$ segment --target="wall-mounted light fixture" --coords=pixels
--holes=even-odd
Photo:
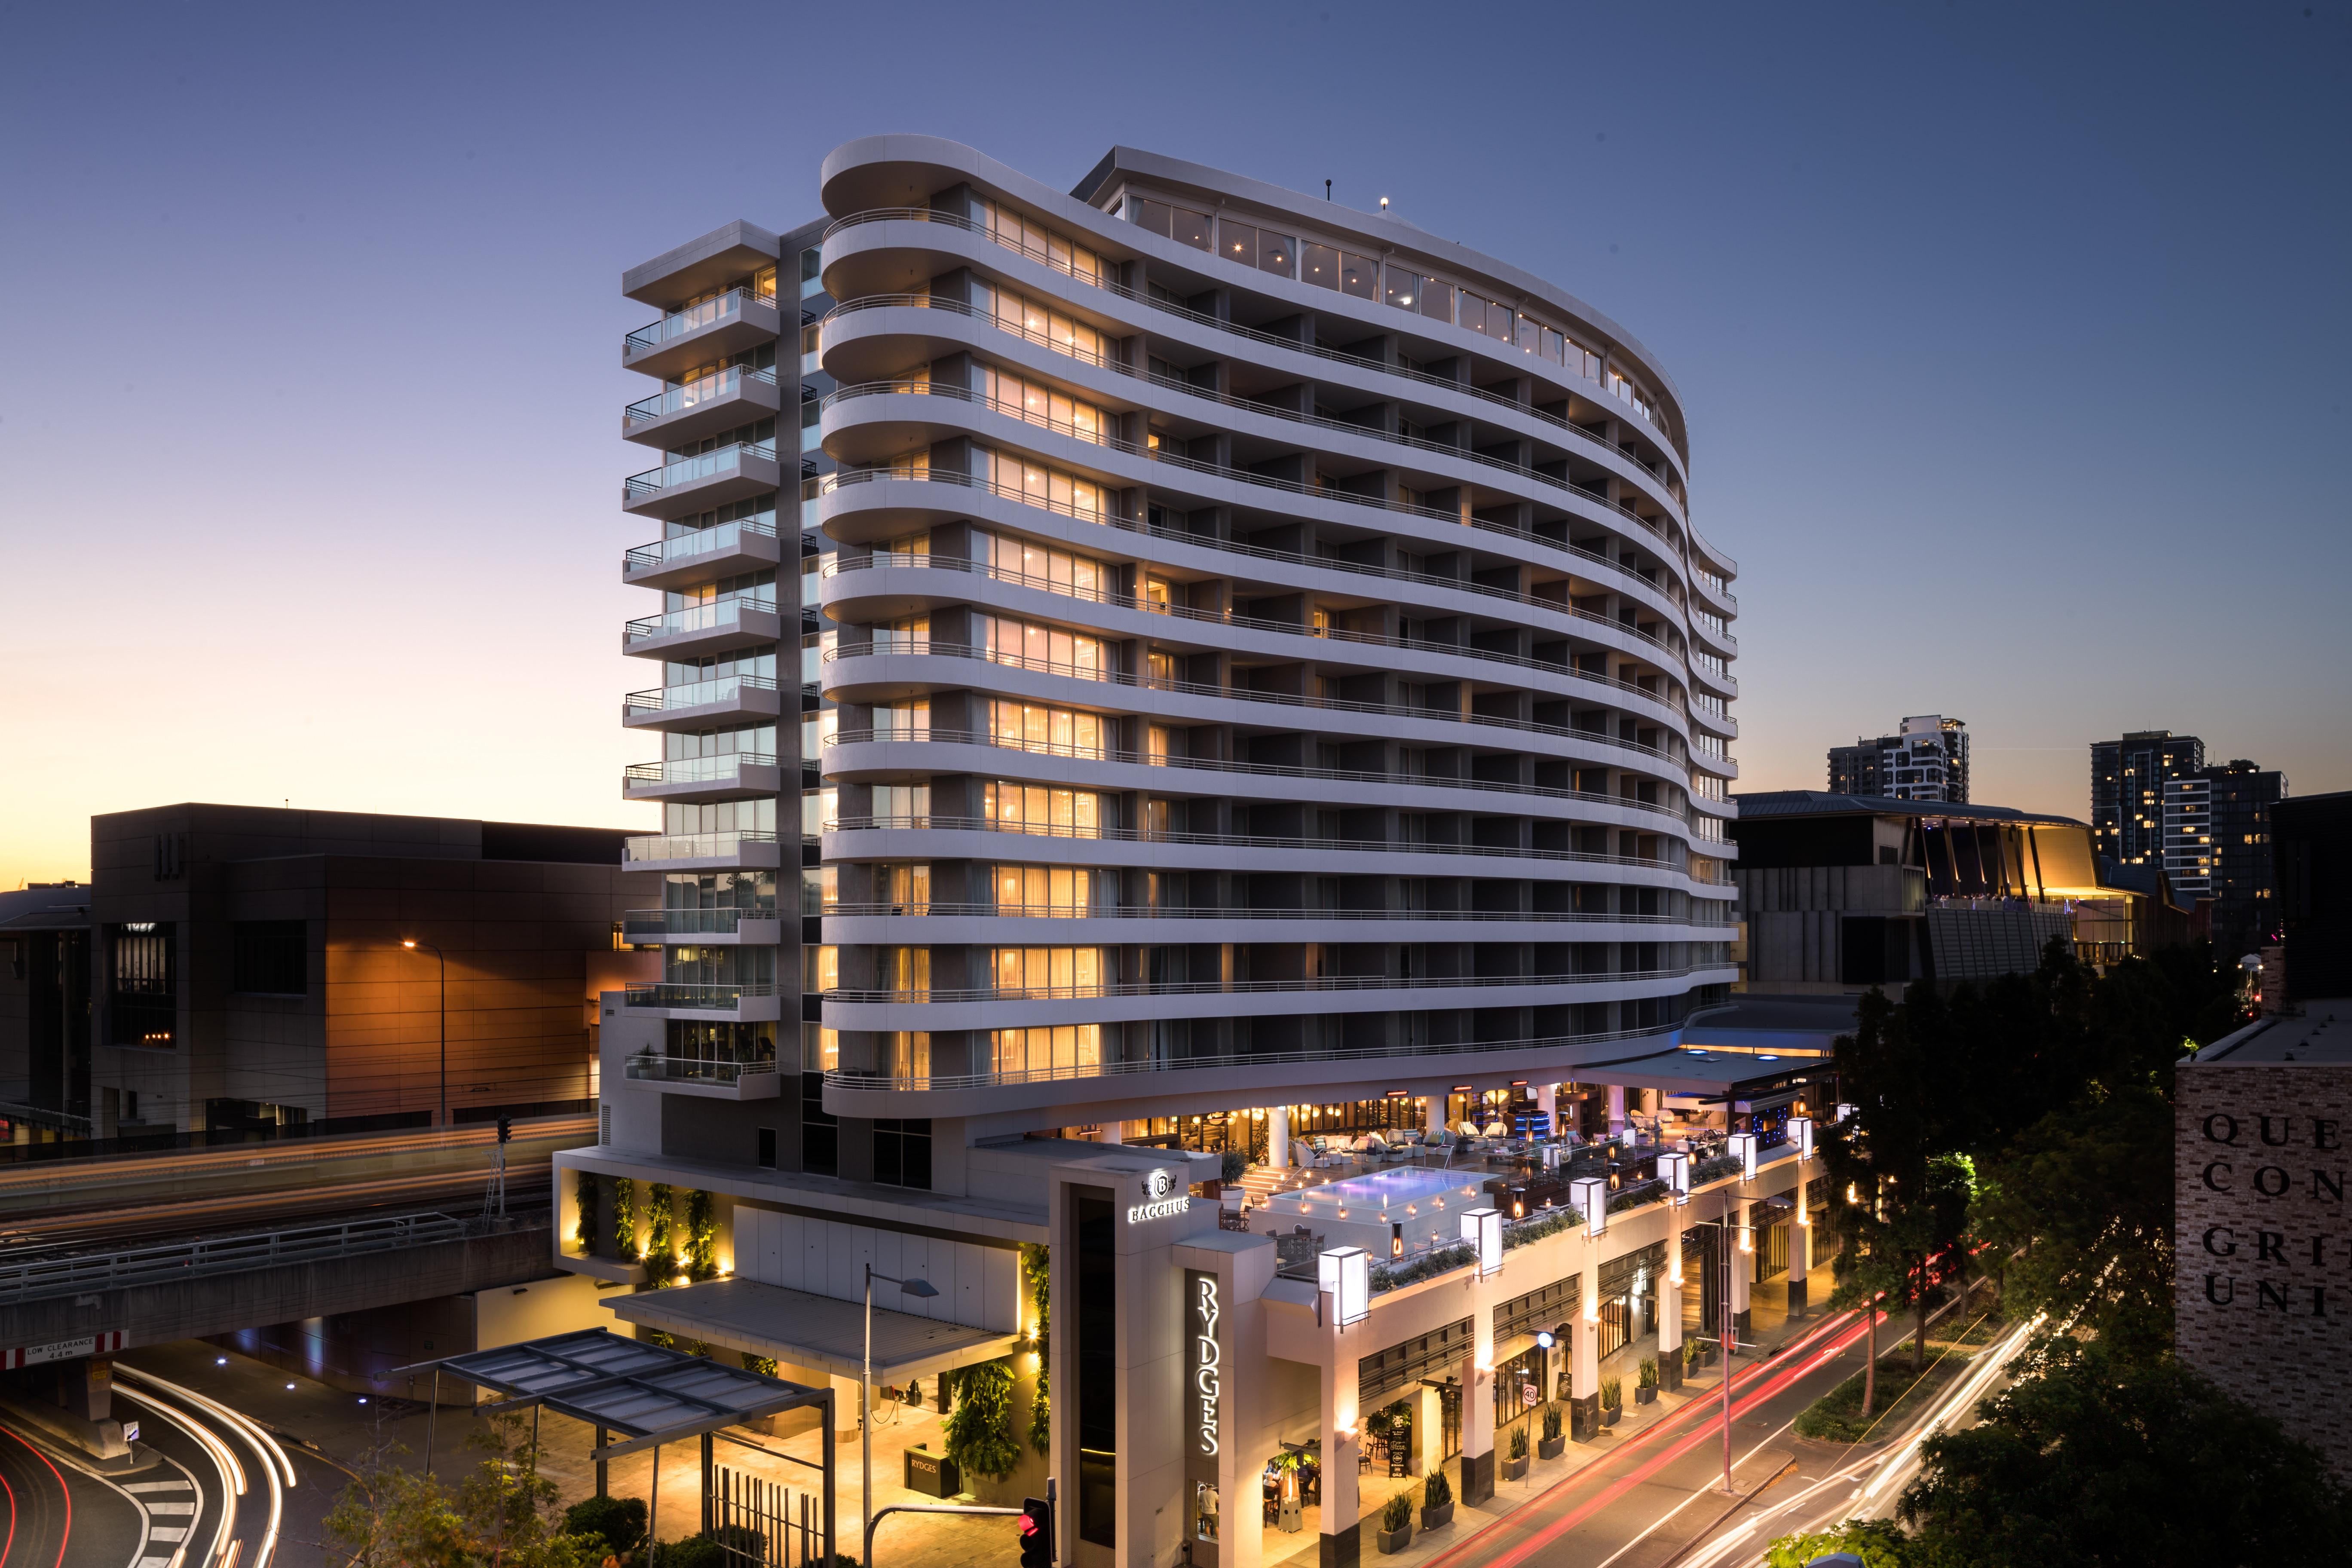
[[[1812,1119],[1808,1116],[1795,1115],[1789,1118],[1787,1125],[1789,1140],[1795,1148],[1799,1161],[1811,1160],[1814,1152],[1813,1135],[1814,1128]]]
[[[1369,1256],[1362,1248],[1350,1247],[1324,1251],[1318,1258],[1318,1289],[1333,1297],[1336,1324],[1343,1328],[1362,1321],[1369,1313]]]
[[[1744,1178],[1752,1180],[1756,1176],[1758,1168],[1758,1136],[1751,1132],[1731,1134],[1727,1141],[1727,1152],[1741,1160]]]
[[[1503,1264],[1502,1215],[1498,1210],[1489,1206],[1467,1211],[1460,1215],[1460,1234],[1462,1240],[1474,1247],[1479,1278],[1488,1278],[1500,1271]]]
[[[1672,1194],[1672,1203],[1679,1206],[1687,1203],[1690,1190],[1689,1155],[1681,1152],[1664,1152],[1656,1156],[1656,1174]]]

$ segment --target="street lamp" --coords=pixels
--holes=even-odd
[[[868,1263],[865,1267],[864,1352],[861,1386],[861,1442],[862,1462],[861,1525],[866,1533],[868,1560],[873,1522],[871,1498],[871,1426],[872,1404],[871,1357],[873,1285],[877,1279],[898,1286],[902,1294],[920,1300],[939,1297],[937,1289],[920,1278],[901,1279],[877,1274]]]
[[[436,945],[404,938],[400,944],[404,950],[431,952],[436,957],[438,967],[439,1056],[439,1128],[445,1134],[448,1125],[446,1075],[446,957]]]

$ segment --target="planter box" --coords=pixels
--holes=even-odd
[[[1654,1386],[1636,1386],[1635,1396],[1637,1405],[1650,1405],[1656,1401],[1659,1390]]]
[[[1507,1457],[1500,1462],[1503,1478],[1507,1480],[1517,1480],[1525,1478],[1530,1460],[1525,1456]]]
[[[1568,1439],[1564,1435],[1560,1437],[1538,1439],[1538,1458],[1548,1460],[1560,1458],[1564,1452]]]
[[[920,1447],[910,1447],[903,1451],[904,1485],[907,1489],[940,1499],[954,1498],[962,1489],[959,1467],[940,1454]]]
[[[1423,1506],[1420,1510],[1420,1527],[1424,1532],[1450,1525],[1455,1504],[1454,1500],[1450,1500],[1444,1503],[1433,1506]]]
[[[1604,1429],[1613,1427],[1619,1419],[1622,1412],[1622,1406],[1602,1406],[1600,1411],[1600,1425]]]
[[[1409,1520],[1405,1527],[1393,1532],[1383,1530],[1376,1531],[1376,1541],[1379,1552],[1382,1554],[1392,1554],[1405,1550],[1412,1540],[1413,1531]]]

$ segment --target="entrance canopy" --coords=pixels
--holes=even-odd
[[[866,1319],[863,1301],[835,1300],[739,1277],[619,1297],[602,1303],[622,1320],[683,1337],[735,1346],[785,1363],[854,1380],[861,1375]],[[894,1384],[1003,1356],[1021,1346],[1022,1335],[1005,1331],[964,1326],[887,1309],[877,1303],[872,1313],[873,1371],[877,1382]]]
[[[561,1334],[447,1358],[437,1369],[500,1395],[498,1410],[541,1405],[590,1425],[623,1434],[631,1441],[597,1450],[599,1461],[802,1406],[831,1403],[830,1388],[812,1388],[597,1328]]]

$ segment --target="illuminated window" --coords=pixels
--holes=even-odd
[[[1099,521],[1108,514],[1108,498],[1105,489],[1094,481],[977,446],[971,449],[971,474],[993,489],[1031,505],[1066,515]]]
[[[990,1038],[993,1070],[999,1074],[1083,1069],[1101,1065],[1100,1026],[1095,1024],[992,1031]]]
[[[997,411],[1087,442],[1102,443],[1108,419],[1100,408],[1035,379],[1016,376],[984,364],[973,366],[973,389]]]
[[[1109,678],[1103,639],[1092,635],[1007,617],[975,614],[972,617],[973,641],[994,662],[1097,680]]]
[[[1097,872],[1086,868],[999,864],[992,868],[991,878],[996,914],[1037,918],[1079,918],[1094,913],[1097,898],[1108,904],[1116,897],[1116,874]]]
[[[1098,837],[1102,828],[1100,796],[1095,792],[991,780],[983,788],[983,812],[991,825],[1001,830],[1061,837]]]
[[[1115,568],[1108,562],[1020,538],[975,531],[972,535],[974,559],[983,564],[991,575],[1078,598],[1103,601],[1111,596],[1116,580]]]

